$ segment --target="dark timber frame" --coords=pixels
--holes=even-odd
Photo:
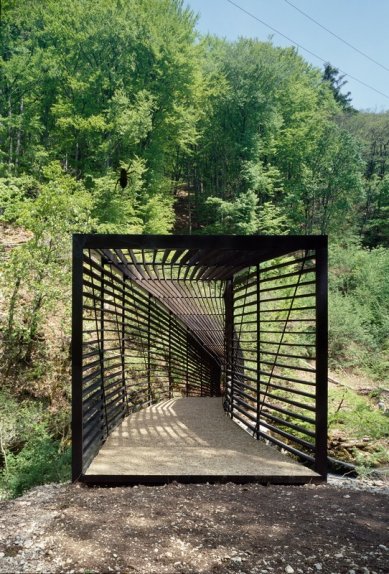
[[[72,479],[88,482],[108,482],[107,477],[87,476],[86,470],[106,438],[122,420],[133,412],[160,400],[177,396],[216,396],[224,393],[224,407],[228,414],[254,437],[276,445],[311,467],[325,479],[327,469],[327,236],[195,236],[73,235],[72,412],[73,457],[72,462]],[[109,476],[109,483],[134,482],[123,476]],[[152,477],[141,477],[138,482],[153,482]],[[201,481],[201,477],[190,477],[195,481]]]

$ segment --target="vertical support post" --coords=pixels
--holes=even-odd
[[[234,383],[234,321],[233,298],[233,280],[229,278],[226,282],[225,295],[224,293],[225,303],[226,325],[225,327],[226,331],[226,390],[229,391],[229,410],[231,418],[233,418]]]
[[[257,303],[256,310],[257,314],[257,318],[256,347],[256,379],[257,377],[256,394],[256,439],[259,440],[260,436],[260,412],[261,394],[260,381],[261,377],[260,370],[260,349],[261,343],[260,338],[261,334],[260,329],[260,264],[257,264],[256,275],[256,291]]]
[[[121,339],[121,351],[122,373],[122,381],[123,403],[123,414],[125,417],[128,413],[128,407],[127,392],[126,383],[125,360],[125,324],[126,316],[125,318],[126,304],[126,295],[127,297],[126,288],[126,277],[127,276],[123,275],[123,293],[122,308],[122,312]]]
[[[108,436],[109,432],[108,423],[107,408],[105,392],[105,366],[104,355],[105,347],[104,349],[105,337],[104,332],[105,328],[104,315],[105,291],[105,277],[104,270],[106,262],[105,258],[103,256],[101,259],[101,266],[102,270],[101,275],[101,282],[100,295],[101,299],[100,304],[100,337],[98,337],[100,341],[100,350],[99,348],[100,358],[101,386],[102,390],[103,410],[103,414],[105,422],[106,436]]]
[[[210,364],[210,396],[213,397],[215,396],[216,388],[216,382],[215,371],[213,361],[211,361]]]
[[[190,396],[189,395],[189,374],[188,370],[189,364],[189,339],[188,330],[186,330],[186,359],[185,363],[186,379],[186,397]]]
[[[210,366],[211,388],[211,396],[220,396],[220,389],[221,371],[221,365],[213,361],[211,361]]]
[[[169,399],[173,398],[172,397],[172,386],[173,388],[172,381],[172,361],[171,344],[172,319],[171,315],[172,315],[171,311],[169,309],[168,336],[168,371]]]
[[[151,296],[152,295],[148,294],[147,318],[147,391],[148,401],[150,405],[152,399],[151,386],[151,348],[150,350],[151,344]]]
[[[83,472],[83,419],[82,396],[82,354],[83,332],[83,243],[81,238],[73,234],[73,248],[72,263],[73,267],[72,278],[72,482],[78,481]]]
[[[202,398],[203,394],[203,361],[201,356],[200,369],[200,395]]]
[[[328,263],[327,238],[326,236],[324,245],[316,250],[316,430],[315,443],[316,447],[314,469],[325,479],[327,475],[327,412],[328,390]]]

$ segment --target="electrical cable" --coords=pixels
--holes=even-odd
[[[317,25],[342,42],[357,52],[385,70],[389,72],[389,68],[388,68],[358,48],[354,46],[343,38],[338,35],[332,31],[305,12],[295,5],[289,0],[284,0],[285,2]]]
[[[250,12],[243,8],[232,0],[225,0],[249,16],[267,27],[277,34],[283,37],[293,44],[321,61],[326,64],[329,62],[326,60],[320,56],[319,56],[299,43],[293,40],[261,19]],[[351,79],[368,88],[379,94],[389,100],[389,95],[386,94],[377,89],[340,68],[338,68],[338,71],[346,75]]]

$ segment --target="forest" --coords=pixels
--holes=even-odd
[[[0,252],[0,496],[15,496],[36,483],[68,479],[70,434],[70,360],[71,234],[77,232],[167,234],[329,234],[330,243],[330,365],[333,371],[361,381],[369,391],[361,394],[348,386],[335,388],[330,396],[330,423],[347,426],[354,438],[367,435],[377,441],[368,453],[355,453],[354,459],[364,467],[389,462],[389,455],[382,442],[389,431],[384,402],[388,399],[389,293],[389,112],[375,113],[353,109],[352,98],[342,92],[343,78],[329,62],[323,70],[312,66],[293,48],[279,48],[270,41],[242,38],[233,43],[216,37],[201,37],[196,30],[196,15],[179,0],[3,0],[1,9],[0,110]],[[128,185],[119,180],[120,169]]]

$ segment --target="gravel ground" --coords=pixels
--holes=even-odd
[[[107,572],[134,573],[209,574],[232,573],[238,574],[307,573],[385,574],[389,572],[388,509],[388,486],[381,481],[365,482],[330,477],[328,485],[283,486],[239,485],[186,485],[173,483],[162,487],[91,488],[68,484],[37,487],[19,499],[0,503],[0,573],[103,573]]]

